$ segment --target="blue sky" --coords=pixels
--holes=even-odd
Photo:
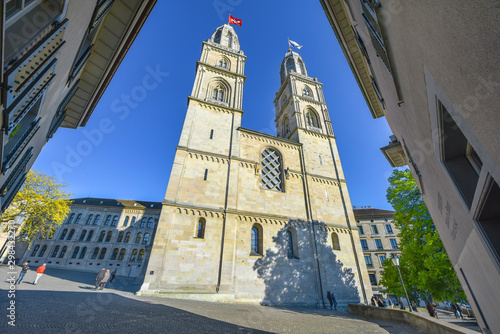
[[[384,196],[392,169],[379,149],[388,143],[391,132],[384,118],[373,120],[335,36],[318,1],[271,1],[229,0],[202,1],[198,0],[172,1],[159,0],[91,117],[86,127],[75,130],[61,128],[43,149],[33,168],[56,177],[66,184],[73,197],[96,197],[159,201],[163,199],[186,111],[187,97],[191,92],[195,73],[195,65],[200,56],[202,41],[210,38],[217,27],[227,22],[228,13],[243,20],[243,27],[235,26],[242,49],[248,57],[245,72],[247,77],[243,98],[243,127],[275,135],[273,98],[280,85],[279,78],[280,64],[288,48],[287,37],[305,46],[299,52],[304,60],[309,74],[322,82],[343,167],[353,205],[391,209]]]

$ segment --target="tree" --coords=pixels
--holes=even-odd
[[[64,189],[67,185],[57,183],[54,177],[50,176],[38,171],[32,171],[30,170],[24,183],[10,205],[1,216],[2,223],[10,221],[20,215],[25,217],[20,233],[17,234],[17,239],[22,237],[24,241],[30,243],[36,238],[44,238],[52,235],[57,227],[62,224],[70,211],[70,206],[69,194]]]
[[[456,301],[462,301],[466,299],[465,295],[424,202],[419,190],[409,170],[394,170],[389,179],[390,186],[387,190],[387,198],[395,211],[394,222],[400,231],[399,235],[401,252],[400,265],[401,274],[409,295],[412,300],[422,299],[426,300],[443,301],[447,300]],[[384,263],[385,267],[380,284],[386,287],[388,292],[403,296],[403,292],[397,270],[389,258]]]

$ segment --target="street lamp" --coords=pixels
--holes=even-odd
[[[398,271],[399,276],[405,293],[409,308],[410,312],[412,312],[412,306],[411,306],[409,298],[400,272],[399,265],[399,258],[393,254],[392,255],[392,259],[391,259],[393,263],[396,267]]]

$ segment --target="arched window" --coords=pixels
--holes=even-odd
[[[136,259],[136,258],[138,251],[139,250],[135,249],[132,252],[132,253],[130,257],[129,261],[135,261]]]
[[[147,222],[147,218],[145,217],[144,217],[141,219],[140,228],[144,228],[145,227]]]
[[[218,66],[224,68],[229,68],[229,63],[227,59],[226,58],[222,58],[218,60]]]
[[[217,30],[214,37],[214,41],[215,43],[219,43],[220,44],[221,35],[222,29],[218,29],[220,30]]]
[[[261,167],[262,187],[265,189],[269,189],[279,191],[283,191],[284,189],[282,182],[282,168],[281,157],[279,153],[275,150],[271,148],[267,148],[262,151],[261,158]]]
[[[215,99],[213,100],[224,102],[225,91],[223,85],[221,84],[219,84],[215,86],[212,91],[212,99]]]
[[[137,261],[142,261],[144,257],[145,252],[143,248],[141,251],[140,249],[139,255],[137,259]]]
[[[295,230],[290,228],[286,232],[286,240],[287,254],[288,258],[293,258],[297,259],[298,257],[298,247],[296,238],[296,234]]]
[[[118,260],[123,260],[125,256],[126,250],[123,248],[122,248],[119,255]]]
[[[64,229],[61,234],[60,236],[60,240],[63,240],[67,234],[68,230],[69,229]]]
[[[75,216],[75,213],[72,213],[69,217],[67,221],[66,220],[66,224],[71,224],[71,223],[73,220]]]
[[[124,236],[124,232],[122,231],[121,231],[118,236],[117,241],[119,243],[123,241]]]
[[[99,234],[98,242],[102,242],[104,239],[106,235],[106,231],[101,231],[100,236]]]
[[[106,242],[110,242],[112,237],[112,231],[108,231],[106,238]]]
[[[86,221],[85,225],[90,225],[92,223],[93,215],[91,215],[93,214],[89,215]]]
[[[112,255],[110,259],[112,260],[116,260],[116,259],[118,255],[119,249],[117,248],[116,247],[113,251]]]
[[[333,250],[341,251],[340,250],[340,245],[339,238],[337,234],[338,233],[333,232],[331,236],[332,240]]]
[[[251,230],[251,254],[249,255],[262,255],[263,253],[263,244],[262,246],[263,240],[262,229],[261,225],[257,224],[254,224]]]
[[[76,259],[77,256],[80,250],[80,247],[77,246],[74,250],[71,257],[72,259]]]
[[[124,227],[128,226],[129,218],[129,216],[126,216],[124,221],[123,226],[126,226]]]
[[[69,234],[67,238],[67,240],[71,240],[75,232],[75,229],[72,229]]]
[[[305,69],[305,67],[303,62],[299,57],[298,62],[298,68],[301,74],[306,75],[307,75]]]
[[[102,216],[98,215],[97,215],[94,220],[93,225],[98,225],[99,221],[100,221],[100,217]]]
[[[142,233],[138,233],[135,240],[135,243],[140,243],[142,239]]]
[[[79,259],[83,259],[86,254],[87,248],[88,247],[83,247],[83,248],[79,256]]]
[[[105,226],[109,226],[111,222],[112,216],[110,215],[109,214],[106,218],[104,225]]]
[[[99,253],[99,247],[95,247],[97,248],[94,248],[94,254],[93,252],[91,257],[90,257],[92,260],[97,258],[97,256]]]
[[[141,243],[145,244],[148,244],[150,236],[150,235],[149,233],[145,233],[144,235],[143,242]]]
[[[59,251],[60,247],[59,245],[56,245],[54,248],[52,253],[50,257],[56,257]]]
[[[33,250],[31,254],[31,257],[35,257],[37,252],[38,252],[38,251],[40,247],[40,245],[36,245]]]
[[[104,258],[106,254],[107,249],[106,248],[102,248],[101,253],[100,251],[99,259],[104,259]]]
[[[125,236],[125,238],[124,243],[128,243],[130,240],[131,233],[129,232],[127,232]]]
[[[40,254],[39,252],[38,257],[43,257],[45,253],[45,252],[47,249],[47,245],[44,245],[40,251]]]
[[[289,57],[286,62],[286,67],[288,75],[292,70],[294,70],[295,66],[294,61],[292,57]]]
[[[82,214],[80,214],[82,213],[78,214],[74,223],[75,224],[79,224],[80,219],[81,221]]]
[[[135,226],[136,218],[137,217],[132,217],[132,218],[131,222],[130,227],[134,227]]]
[[[118,216],[114,216],[113,219],[111,226],[117,226],[119,217]]]
[[[312,98],[313,96],[312,90],[307,86],[306,85],[303,89],[302,94],[303,96],[310,97]]]
[[[58,258],[62,258],[64,257],[67,250],[67,246],[64,246],[61,251],[58,257]]]
[[[311,110],[308,110],[306,114],[306,122],[309,127],[320,128],[318,120],[318,118],[315,112]]]
[[[154,219],[152,218],[150,218],[148,219],[147,228],[152,228],[154,225]]]
[[[224,38],[227,43],[227,47],[232,48],[233,38],[233,37],[232,33],[228,32],[227,32]]]
[[[90,230],[86,240],[88,242],[90,242],[94,233],[94,230]]]
[[[204,237],[206,222],[205,218],[200,218],[198,221],[197,227],[197,231],[196,236],[198,238],[204,238]]]
[[[83,241],[85,238],[87,231],[88,230],[83,230],[80,236],[79,241]]]

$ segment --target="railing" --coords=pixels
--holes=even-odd
[[[79,58],[77,62],[73,68],[71,72],[70,79],[71,80],[75,78],[81,70],[86,62],[90,56],[93,45],[90,45],[85,51],[83,55]]]
[[[33,155],[33,147],[32,147],[26,151],[22,159],[11,173],[5,182],[0,189],[0,195],[3,196],[7,195],[9,192],[15,194],[19,188],[16,188],[19,182],[16,183],[20,176],[24,171],[27,164]],[[10,195],[9,197],[2,201],[2,212],[8,205],[6,199],[12,199]],[[17,189],[11,192],[15,188]],[[13,188],[14,184],[16,186]]]
[[[23,150],[40,127],[40,122],[41,118],[38,118],[36,121],[32,122],[28,129],[24,133],[12,149],[8,153],[5,158],[3,162],[2,168],[3,172],[9,169],[12,165],[17,159]]]

